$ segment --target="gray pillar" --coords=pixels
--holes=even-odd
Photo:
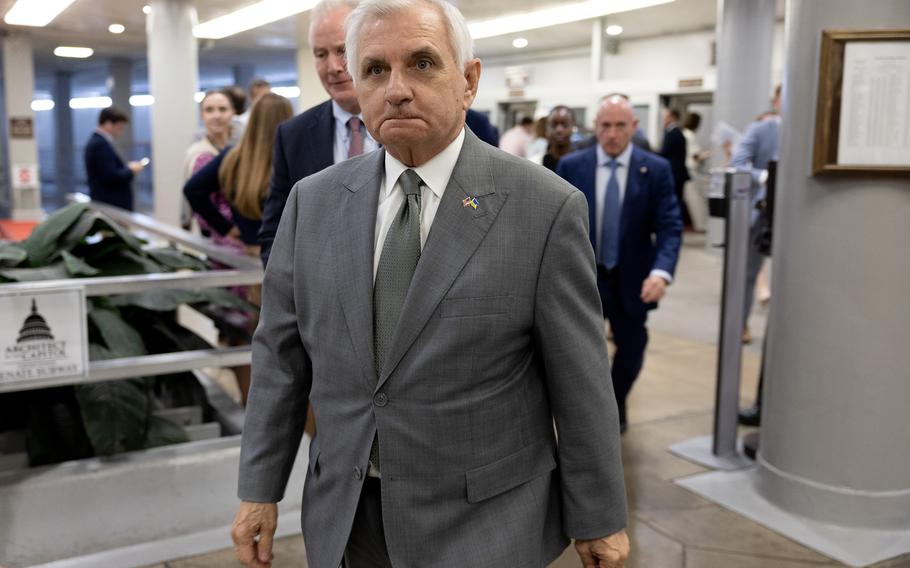
[[[29,35],[19,32],[9,32],[3,38],[4,95],[6,106],[6,134],[5,139],[10,167],[10,196],[11,214],[14,218],[29,219],[39,219],[44,215],[41,208],[40,175],[38,171],[38,148],[35,133],[35,117],[31,107],[34,94],[34,64],[32,43]],[[15,132],[12,126],[15,121],[16,127]]]
[[[718,0],[717,36],[717,85],[714,98],[715,121],[724,121],[741,132],[762,111],[769,110],[772,91],[771,78],[771,63],[775,18],[775,0]],[[713,155],[723,157],[719,149]],[[716,165],[723,165],[722,160]]]
[[[248,87],[250,82],[255,76],[255,66],[250,64],[235,64],[232,68],[234,84],[246,90]]]
[[[814,134],[820,37],[823,29],[910,29],[910,2],[897,0],[858,3],[853,0],[789,0],[787,12],[787,60],[783,97],[783,118],[774,237],[773,310],[768,339],[761,453],[759,457],[759,491],[783,509],[828,523],[857,527],[910,530],[910,433],[907,423],[907,409],[910,405],[910,303],[905,286],[910,279],[910,257],[905,248],[910,239],[910,190],[906,179],[877,176],[814,177],[810,175]]]
[[[598,84],[603,79],[604,63],[604,45],[605,23],[605,18],[597,18],[592,21],[591,36],[591,81]]]
[[[152,111],[152,155],[154,207],[156,220],[176,226],[180,226],[182,202],[183,166],[185,151],[193,141],[197,126],[197,106],[193,98],[198,86],[198,45],[191,31],[197,20],[194,4],[188,0],[151,0],[151,13],[147,20],[149,75],[150,91],[155,101]]]
[[[115,58],[110,61],[109,66],[108,86],[113,105],[126,113],[130,120],[121,136],[117,139],[115,143],[122,155],[132,160],[133,133],[132,118],[132,107],[129,102],[132,91],[132,80],[133,64],[131,60],[123,58]]]
[[[9,180],[9,166],[7,144],[0,144],[0,216],[6,217],[10,216],[11,200]],[[2,55],[5,46],[3,41],[0,41],[0,140],[6,141],[8,136],[7,131],[7,120],[5,89],[4,57]],[[0,32],[0,38],[2,38],[2,32]]]
[[[74,192],[76,185],[76,169],[74,149],[74,134],[72,112],[68,103],[72,95],[72,73],[68,71],[55,71],[53,97],[55,104],[53,111],[55,128],[55,157],[56,169],[55,176],[58,196]]]
[[[309,19],[309,11],[297,16],[297,35],[298,39],[297,58],[298,85],[300,90],[299,105],[299,111],[303,111],[327,100],[329,96],[324,89],[319,78],[315,68],[315,58],[308,42]]]

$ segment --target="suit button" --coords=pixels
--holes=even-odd
[[[354,476],[356,480],[360,480],[362,478],[363,474],[361,468],[355,466],[353,469]]]
[[[388,403],[388,396],[383,392],[378,392],[374,397],[374,404],[379,407],[385,407]]]

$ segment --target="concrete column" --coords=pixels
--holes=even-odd
[[[0,217],[5,218],[10,215],[11,205],[11,200],[9,180],[9,165],[7,148],[7,144],[0,144]],[[7,141],[7,118],[5,96],[5,77],[2,52],[4,51],[4,42],[0,40],[0,140]],[[4,36],[0,33],[0,39]]]
[[[197,106],[193,98],[198,86],[198,45],[191,31],[197,20],[195,8],[190,0],[151,0],[151,13],[147,19],[149,74],[150,91],[155,100],[152,112],[152,163],[155,219],[176,226],[180,225],[182,203],[183,163],[186,150],[193,141],[197,126]]]
[[[717,85],[714,96],[715,122],[723,121],[741,132],[760,113],[771,108],[770,102],[773,90],[771,82],[771,70],[775,17],[775,0],[719,0],[717,23]],[[723,165],[723,153],[718,147],[713,155],[721,161],[714,165]]]
[[[299,100],[299,110],[303,111],[322,102],[326,101],[329,97],[322,85],[315,68],[315,59],[308,41],[309,21],[309,11],[297,16],[297,34],[298,40],[297,59],[298,85],[301,92]]]
[[[897,0],[857,3],[852,0],[789,0],[787,11],[787,58],[783,95],[783,119],[774,236],[773,313],[769,329],[759,471],[759,492],[783,509],[824,522],[856,527],[910,530],[910,437],[906,413],[910,400],[910,304],[905,286],[910,279],[910,262],[905,243],[910,242],[910,192],[906,178],[864,175],[811,177],[821,30],[829,29],[910,29],[910,2]]]
[[[40,175],[38,171],[38,147],[35,132],[35,117],[31,107],[34,94],[34,69],[33,50],[30,35],[18,32],[10,32],[3,39],[4,96],[6,104],[6,143],[10,168],[10,201],[12,217],[22,219],[39,219],[44,215],[41,206],[40,183]],[[15,121],[17,128],[12,128]],[[29,122],[31,130],[29,135]]]
[[[605,18],[597,18],[592,21],[591,50],[591,76],[592,82],[597,83],[603,80],[604,66],[604,48]]]
[[[120,153],[128,159],[132,159],[133,134],[132,115],[132,108],[129,102],[132,91],[132,83],[133,61],[123,58],[115,58],[110,61],[109,66],[108,86],[113,105],[126,113],[130,119],[122,135],[117,139],[115,143]]]
[[[68,71],[56,71],[54,78],[54,84],[53,97],[55,104],[53,111],[55,128],[56,133],[54,150],[55,154],[57,192],[59,196],[74,192],[76,187],[76,167],[74,149],[74,135],[72,111],[68,103],[72,95],[72,73]]]

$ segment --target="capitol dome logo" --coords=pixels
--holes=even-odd
[[[5,357],[6,361],[31,362],[47,362],[66,358],[66,341],[56,340],[44,317],[38,312],[36,299],[33,299],[31,312],[26,318],[21,327],[16,343],[5,348]]]

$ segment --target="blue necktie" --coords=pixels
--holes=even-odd
[[[621,214],[619,186],[617,176],[617,170],[619,163],[615,160],[611,160],[607,164],[611,171],[604,202],[604,209],[602,219],[602,229],[600,253],[600,263],[604,265],[609,269],[613,269],[618,262],[619,248],[618,244],[620,219]]]

